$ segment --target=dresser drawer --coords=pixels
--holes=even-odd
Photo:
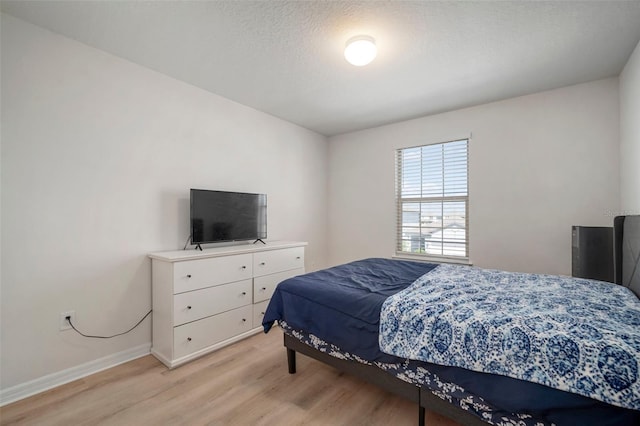
[[[253,326],[254,328],[262,326],[262,321],[267,308],[269,303],[269,299],[265,301],[261,302],[253,305]]]
[[[174,293],[179,293],[222,284],[226,283],[239,281],[252,278],[252,254],[237,255],[221,257],[192,260],[174,263],[173,273],[174,283]]]
[[[234,283],[226,284],[188,292],[178,294],[174,296],[174,325],[176,326],[216,314],[234,309],[252,303],[252,280],[250,279]]]
[[[253,303],[257,303],[266,300],[270,299],[278,284],[284,280],[304,273],[304,268],[295,269],[286,271],[254,278],[253,289]]]
[[[304,247],[295,247],[280,250],[276,250],[254,253],[253,263],[254,271],[254,276],[259,276],[271,274],[278,272],[304,267]]]
[[[179,326],[174,328],[174,358],[179,358],[185,356],[214,344],[230,338],[252,329],[252,315],[253,317],[252,305],[248,305],[233,310]]]

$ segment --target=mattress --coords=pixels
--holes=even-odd
[[[390,296],[406,288],[418,278],[438,266],[433,264],[386,259],[366,259],[288,279],[279,284],[271,300],[263,320],[264,329],[267,333],[275,321],[285,322],[291,330],[298,330],[305,336],[312,336],[315,342],[326,342],[337,349],[331,355],[346,354],[356,361],[385,366],[386,370],[421,385],[425,384],[425,377],[433,376],[445,383],[455,384],[457,391],[482,397],[482,404],[487,405],[489,414],[476,413],[487,421],[491,418],[509,417],[514,420],[529,416],[545,422],[558,424],[611,425],[640,425],[640,412],[611,406],[582,396],[511,378],[415,361],[407,361],[381,352],[378,345],[380,311],[383,303]]]

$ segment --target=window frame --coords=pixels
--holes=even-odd
[[[470,136],[443,142],[437,142],[395,149],[396,201],[396,238],[395,249],[396,257],[413,258],[411,259],[442,261],[458,263],[469,263],[469,150]],[[406,150],[429,147],[437,145],[443,146],[451,142],[466,142],[466,195],[453,195],[425,196],[422,192],[419,196],[402,197],[403,171],[403,154]],[[465,208],[464,228],[465,232],[464,248],[465,254],[461,256],[446,254],[423,253],[403,250],[403,230],[404,224],[403,211],[403,205],[407,203],[439,203],[441,211],[443,213],[445,202],[464,202]],[[420,176],[422,181],[424,170],[422,153],[421,155]],[[444,212],[443,214],[439,230],[443,232],[446,228],[444,224]],[[444,176],[446,163],[443,157],[441,165],[443,177]],[[418,222],[419,235],[423,236],[420,218]],[[444,177],[442,186],[444,191]],[[443,251],[445,242],[443,239]]]

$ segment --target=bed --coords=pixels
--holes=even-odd
[[[569,390],[531,376],[514,376],[501,370],[470,367],[463,362],[456,365],[444,365],[419,356],[421,345],[411,354],[411,345],[397,343],[396,326],[389,326],[388,316],[393,314],[398,305],[407,304],[407,292],[415,292],[421,280],[431,296],[434,283],[423,277],[440,277],[450,301],[463,307],[460,297],[450,297],[458,290],[442,276],[456,270],[447,271],[442,265],[386,259],[366,259],[289,279],[279,285],[265,314],[263,323],[266,333],[277,320],[283,330],[290,374],[296,372],[296,353],[304,354],[416,402],[418,423],[423,425],[425,408],[445,415],[465,425],[504,424],[532,425],[571,424],[594,425],[640,425],[640,380],[637,373],[640,360],[640,341],[635,333],[640,312],[640,300],[630,291],[640,294],[640,216],[628,216],[615,219],[616,281],[620,286],[587,280],[572,280],[565,285],[572,288],[577,283],[590,286],[591,291],[603,291],[617,296],[610,297],[617,310],[624,309],[625,315],[603,315],[606,321],[609,316],[622,322],[614,327],[627,327],[626,340],[619,344],[607,344],[607,354],[622,347],[630,357],[596,358],[593,365],[585,364],[582,369],[605,368],[616,376],[608,383],[593,383],[571,370],[571,355],[560,344],[559,359],[549,370],[556,369],[565,375],[560,379],[579,378]],[[437,339],[424,339],[423,346],[438,345],[455,340],[449,337],[456,334],[464,336],[464,331],[443,334],[437,315],[427,327]],[[522,338],[516,339],[510,336],[507,351],[513,352],[517,358],[522,351]],[[590,345],[594,331],[581,323],[579,330]],[[485,300],[474,300],[491,311],[496,308]],[[436,304],[418,307],[422,311],[430,311]],[[611,383],[622,391],[611,395]],[[622,292],[626,303],[618,302],[618,291]],[[406,331],[416,327],[405,324],[399,327]],[[493,271],[487,281],[498,279]],[[410,352],[394,352],[395,346]],[[474,290],[465,287],[474,299]],[[402,338],[413,343],[420,340]],[[438,354],[441,347],[430,351]],[[482,357],[477,364],[486,362]]]

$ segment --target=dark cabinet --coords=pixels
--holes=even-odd
[[[582,278],[592,279],[610,282],[614,282],[613,233],[613,227],[572,226],[572,276]]]

